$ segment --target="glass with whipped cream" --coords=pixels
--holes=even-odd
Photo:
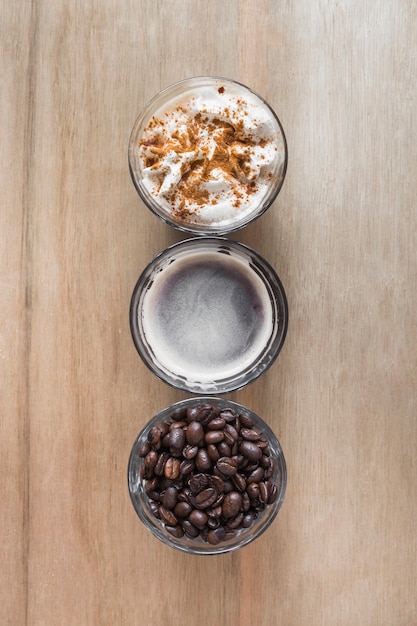
[[[241,243],[221,237],[198,236],[172,245],[155,257],[140,275],[132,295],[130,309],[130,326],[134,344],[143,361],[159,378],[177,389],[193,393],[218,394],[231,392],[243,387],[256,379],[272,365],[283,346],[288,326],[288,307],[284,288],[275,271],[259,253]]]
[[[215,77],[195,77],[178,82],[163,90],[149,102],[136,121],[130,137],[128,153],[130,173],[135,187],[146,206],[167,223],[181,230],[201,235],[220,235],[242,228],[263,214],[275,200],[283,184],[287,166],[287,146],[284,131],[276,114],[262,97],[247,87],[233,80]]]

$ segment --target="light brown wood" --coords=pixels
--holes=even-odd
[[[223,624],[229,626],[411,626],[417,623],[417,388],[417,175],[417,10],[412,0],[317,2],[162,0],[74,2],[3,3],[1,11],[1,224],[0,375],[2,413],[0,438],[1,532],[0,623],[14,625],[170,625]],[[163,546],[147,532],[136,517],[127,493],[126,468],[130,447],[143,424],[155,411],[184,396],[157,380],[140,361],[131,341],[128,323],[129,298],[138,274],[153,255],[182,237],[144,209],[129,178],[126,145],[135,118],[147,100],[173,81],[197,74],[224,75],[244,82],[265,96],[281,118],[289,144],[289,169],[283,189],[274,206],[256,223],[232,236],[256,248],[274,265],[286,288],[290,307],[289,337],[277,362],[261,379],[231,397],[254,409],[270,423],[282,443],[288,466],[288,494],[277,521],[258,541],[235,554],[218,557],[190,557]]]

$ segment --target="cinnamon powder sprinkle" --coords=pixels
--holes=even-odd
[[[247,201],[247,197],[257,191],[256,181],[251,180],[251,156],[254,146],[265,146],[265,140],[255,141],[246,134],[242,119],[235,123],[228,122],[216,117],[212,118],[207,116],[207,112],[202,110],[173,133],[168,130],[166,121],[158,118],[152,118],[148,126],[148,130],[162,129],[162,133],[156,134],[140,142],[140,146],[145,147],[144,164],[146,168],[158,169],[169,152],[179,155],[195,152],[196,156],[190,161],[184,160],[181,169],[181,177],[168,196],[173,204],[178,207],[174,210],[177,217],[183,218],[193,213],[192,205],[200,206],[209,201],[209,191],[201,184],[220,177],[212,175],[215,170],[220,170],[224,178],[228,180],[235,196],[234,206],[238,208],[243,202]],[[201,141],[201,137],[209,134],[211,142]],[[161,186],[166,174],[161,170]],[[223,93],[225,88],[219,87],[219,93]],[[177,111],[184,112],[184,108],[178,107]]]

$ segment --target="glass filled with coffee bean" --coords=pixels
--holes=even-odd
[[[149,421],[139,434],[133,446],[128,463],[128,487],[133,506],[140,519],[152,534],[167,545],[187,553],[202,555],[227,553],[238,549],[252,542],[267,530],[276,517],[284,500],[287,478],[285,459],[279,441],[269,426],[255,413],[242,405],[226,399],[208,396],[191,398],[176,403],[162,410]]]
[[[288,304],[283,286],[273,267],[256,251],[238,242],[219,237],[197,237],[174,244],[156,256],[142,272],[133,291],[130,308],[130,324],[133,341],[142,360],[160,379],[178,389],[200,395],[216,395],[230,392],[243,387],[257,378],[270,367],[277,357],[285,341],[288,322]]]

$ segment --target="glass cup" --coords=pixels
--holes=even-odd
[[[165,544],[187,553],[200,555],[221,554],[236,550],[251,543],[268,529],[278,514],[285,496],[287,477],[285,458],[279,442],[272,430],[259,416],[249,409],[232,401],[210,397],[189,398],[176,403],[162,410],[150,420],[140,432],[132,448],[128,464],[128,488],[133,506],[139,518],[150,532]],[[170,442],[165,439],[170,427],[161,428],[161,424],[173,422],[176,427],[175,441],[179,442],[178,430],[186,431],[201,406],[206,408],[202,422],[205,433],[214,436],[207,423],[208,418],[225,416],[229,420],[222,430],[236,439],[238,470],[229,478],[223,474],[225,462],[222,456],[219,461],[211,460],[211,465],[202,471],[192,458],[195,467],[191,470],[182,464],[190,462],[188,451],[184,446],[184,456],[180,449],[172,450],[173,441],[170,433]],[[245,457],[247,451],[243,450],[242,442],[246,437],[252,437],[249,449],[263,450],[257,455],[257,461]],[[168,457],[162,471],[151,457],[164,458]],[[176,464],[184,468],[179,475],[174,470]],[[204,483],[207,479],[209,486],[204,493]],[[218,429],[213,439],[218,439]],[[229,509],[235,502],[235,510]],[[232,410],[238,419],[233,418]],[[184,504],[177,508],[180,501]],[[210,504],[215,496],[216,501]]]
[[[262,97],[244,85],[232,80],[218,77],[202,76],[180,81],[164,89],[147,104],[133,126],[128,147],[129,168],[134,185],[143,202],[154,214],[173,227],[199,235],[221,235],[242,228],[263,214],[275,200],[283,184],[287,167],[287,144],[282,126],[276,114]]]
[[[270,367],[277,357],[285,341],[288,323],[288,307],[284,288],[274,269],[254,250],[240,243],[219,237],[197,237],[174,244],[156,256],[140,275],[133,292],[130,307],[130,326],[134,344],[143,361],[161,380],[178,389],[195,394],[215,395],[232,392],[245,386],[256,379]]]

